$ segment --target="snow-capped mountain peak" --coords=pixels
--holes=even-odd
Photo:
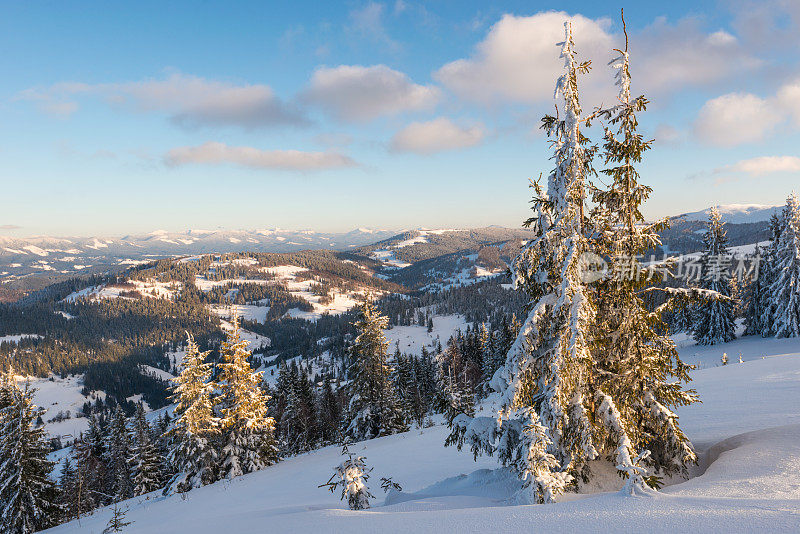
[[[756,204],[728,204],[716,206],[721,215],[724,222],[736,224],[762,222],[769,220],[773,214],[779,214],[784,206],[775,206]],[[688,221],[704,221],[708,219],[709,214],[711,207],[700,211],[685,213],[677,216],[676,218],[681,218]]]

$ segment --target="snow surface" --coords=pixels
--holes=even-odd
[[[247,341],[248,343],[247,349],[251,351],[263,349],[270,346],[271,341],[268,337],[257,334],[242,328],[240,328],[240,333],[241,339]],[[220,320],[221,328],[226,331],[232,330],[233,326],[231,322],[224,320]]]
[[[367,465],[374,468],[369,484],[376,498],[370,511],[350,512],[337,496],[317,487],[326,481],[341,458],[338,447],[329,447],[292,458],[258,472],[195,490],[184,496],[163,497],[156,493],[127,501],[127,533],[307,532],[311,531],[359,533],[390,532],[650,532],[800,532],[800,360],[800,340],[743,339],[701,352],[699,347],[684,346],[680,352],[696,354],[710,366],[693,372],[693,384],[704,402],[678,410],[682,427],[698,449],[700,461],[689,481],[677,480],[654,496],[628,497],[614,491],[583,495],[565,495],[554,505],[513,505],[507,500],[520,484],[489,457],[473,462],[471,454],[442,446],[448,429],[439,426],[355,444],[350,450],[366,457]],[[101,533],[112,512],[104,508],[78,522],[57,527],[53,532]],[[710,360],[722,349],[730,354],[742,349],[744,362],[714,367]],[[384,498],[378,480],[387,475],[404,488]]]
[[[43,336],[36,334],[19,334],[17,335],[12,335],[0,336],[0,343],[10,343],[17,344],[20,340],[25,339],[39,339]]]
[[[47,411],[41,418],[46,422],[45,429],[51,437],[61,436],[64,441],[71,441],[82,432],[88,428],[88,420],[83,417],[76,417],[80,412],[85,402],[93,403],[98,397],[105,400],[105,391],[92,391],[87,398],[80,392],[83,388],[83,374],[70,375],[63,379],[56,375],[45,378],[16,376],[18,384],[23,389],[27,383],[31,387],[36,389],[34,396],[34,403]],[[51,423],[47,422],[61,412],[65,412],[69,411],[71,417],[62,421]]]
[[[462,315],[445,315],[432,317],[434,329],[429,334],[426,327],[414,325],[408,326],[396,326],[384,332],[386,337],[390,344],[389,348],[392,353],[399,342],[400,352],[419,355],[424,345],[430,351],[439,341],[444,347],[449,339],[457,330],[465,331],[468,324]]]
[[[110,284],[103,284],[96,286],[91,286],[72,293],[62,300],[62,302],[73,302],[80,299],[97,300],[103,299],[130,298],[121,296],[122,292],[131,290],[138,291],[142,296],[155,298],[172,299],[181,286],[181,282],[164,282],[153,280],[140,281],[138,280],[129,280],[125,286]],[[128,288],[127,284],[134,285]]]
[[[253,322],[264,323],[268,312],[270,308],[269,306],[245,305],[233,305],[236,315],[242,319]],[[231,305],[210,305],[211,311],[221,317],[230,318]]]

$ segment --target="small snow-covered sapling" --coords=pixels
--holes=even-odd
[[[340,485],[342,489],[341,500],[347,499],[348,505],[351,510],[361,510],[369,508],[369,499],[375,497],[368,491],[367,482],[371,468],[366,468],[365,457],[356,455],[348,450],[347,444],[343,444],[342,455],[348,458],[338,466],[328,482],[317,487],[327,487],[333,493]]]

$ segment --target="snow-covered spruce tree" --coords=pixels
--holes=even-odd
[[[464,373],[459,376],[454,376],[449,368],[446,372],[442,373],[442,379],[443,401],[441,409],[448,423],[452,425],[452,421],[460,414],[465,414],[470,417],[474,416],[474,411],[475,400],[474,395],[466,382],[466,377]]]
[[[392,378],[396,386],[397,398],[398,403],[403,412],[404,420],[410,423],[414,418],[414,391],[415,379],[413,369],[413,365],[410,358],[403,355],[397,346],[394,356],[394,368]]]
[[[320,422],[322,439],[324,444],[328,444],[340,441],[342,412],[339,397],[334,391],[330,379],[325,378],[321,394],[318,399],[318,417]]]
[[[555,168],[549,176],[546,193],[537,182],[532,184],[536,193],[533,203],[535,215],[525,223],[535,229],[535,235],[512,263],[514,286],[529,296],[528,315],[506,358],[505,365],[495,373],[490,386],[500,393],[502,405],[497,418],[471,418],[462,414],[453,421],[453,433],[446,441],[460,445],[468,441],[474,453],[497,453],[501,462],[514,466],[524,480],[526,494],[520,497],[531,502],[551,502],[577,474],[583,474],[586,462],[597,457],[589,409],[594,400],[590,385],[592,361],[589,335],[595,312],[590,291],[582,279],[579,260],[590,248],[586,237],[585,194],[587,173],[591,172],[591,152],[580,129],[582,123],[577,84],[578,76],[588,70],[589,64],[576,61],[571,23],[565,22],[566,35],[560,52],[566,68],[556,84],[556,94],[563,97],[562,120],[546,116],[542,125],[553,139]]]
[[[636,479],[628,483],[640,487],[643,480],[637,460],[661,473],[686,472],[687,465],[697,460],[690,442],[679,428],[677,417],[671,409],[694,402],[697,398],[693,390],[683,391],[681,383],[689,381],[688,367],[681,362],[662,313],[678,304],[670,294],[665,295],[667,302],[656,310],[645,301],[645,295],[663,281],[664,273],[648,271],[637,259],[661,245],[658,233],[667,227],[667,219],[647,224],[640,210],[653,189],[641,183],[636,167],[652,144],[638,133],[638,113],[645,111],[648,101],[643,95],[632,99],[629,56],[626,31],[626,46],[610,64],[617,70],[618,104],[598,114],[605,120],[603,154],[606,167],[602,172],[611,179],[609,185],[602,188],[593,187],[594,208],[592,216],[597,229],[594,243],[596,251],[606,257],[611,275],[593,284],[596,312],[592,329],[593,376],[594,401],[598,424],[598,448],[613,461],[623,476],[635,475]]]
[[[125,500],[133,495],[132,466],[131,467],[132,448],[131,437],[128,430],[126,417],[120,405],[118,404],[113,415],[106,443],[106,462],[108,466],[109,488],[116,501]]]
[[[217,454],[214,444],[214,439],[218,434],[219,428],[218,421],[214,414],[212,397],[214,386],[211,380],[211,363],[204,363],[209,352],[200,352],[193,338],[189,335],[180,375],[173,379],[172,398],[176,403],[174,410],[175,419],[166,434],[171,446],[168,458],[176,474],[165,490],[182,492],[214,482],[217,478]]]
[[[787,200],[783,213],[783,226],[776,249],[774,261],[775,278],[769,289],[769,297],[773,314],[774,324],[772,330],[776,337],[800,337],[800,206],[797,195],[792,194]]]
[[[116,501],[113,508],[112,516],[102,534],[110,534],[116,532],[122,532],[125,526],[132,524],[132,522],[125,521],[125,517],[127,513],[128,509],[119,507],[118,503]]]
[[[73,447],[77,484],[75,497],[77,502],[75,512],[78,516],[110,502],[106,496],[109,491],[107,477],[108,470],[105,459],[106,455],[106,446],[99,418],[95,415],[88,417],[88,429],[81,437]]]
[[[494,354],[493,337],[486,323],[482,322],[478,328],[478,340],[481,352],[481,379],[483,384],[488,384],[494,371]]]
[[[331,492],[335,491],[337,487],[342,487],[341,500],[346,499],[351,510],[361,510],[370,508],[369,499],[375,497],[370,493],[367,483],[371,469],[366,467],[365,457],[356,455],[348,451],[347,445],[344,445],[342,454],[348,458],[339,465],[327,483],[318,487],[328,487]]]
[[[133,422],[133,454],[131,461],[133,468],[133,495],[137,496],[152,492],[163,486],[163,478],[161,470],[162,461],[157,447],[152,438],[152,432],[149,424],[146,419],[143,405],[138,403]]]
[[[229,479],[244,474],[252,472],[273,464],[278,460],[278,451],[274,435],[275,423],[273,418],[267,416],[269,398],[264,393],[260,386],[261,376],[253,371],[248,361],[250,352],[246,349],[248,342],[242,339],[237,316],[233,314],[233,324],[221,349],[224,362],[220,364],[219,386],[221,393],[218,399],[222,434],[219,463],[222,476]]]
[[[774,303],[772,299],[771,289],[779,274],[777,266],[777,253],[780,242],[780,238],[783,231],[785,222],[783,215],[773,214],[770,219],[769,226],[771,240],[769,245],[762,249],[763,254],[759,271],[759,276],[765,289],[761,305],[764,312],[761,333],[762,337],[774,336],[774,322],[775,314]]]
[[[58,481],[59,499],[63,512],[62,516],[64,521],[70,521],[78,516],[79,491],[77,471],[73,466],[72,459],[68,456],[63,462]]]
[[[310,450],[316,443],[319,432],[319,428],[317,418],[315,393],[312,385],[305,370],[300,369],[296,379],[289,384],[286,405],[280,424],[284,432],[284,438],[286,442],[286,449],[292,453],[297,453]]]
[[[726,246],[727,240],[726,233],[719,211],[715,208],[711,208],[709,215],[708,227],[704,237],[706,249],[701,260],[703,274],[700,286],[704,289],[712,290],[726,297],[731,297],[731,280],[729,270],[731,255]],[[698,344],[705,345],[710,345],[727,342],[735,339],[736,302],[731,299],[709,299],[700,304],[695,311],[695,322],[693,328],[693,335]]]
[[[35,420],[45,411],[33,405],[33,390],[26,388],[23,392],[14,384],[10,391],[10,404],[0,411],[0,486],[0,534],[27,534],[55,525],[60,518],[62,508],[56,486],[49,476],[55,464],[47,459],[49,448],[44,428],[35,426]]]
[[[375,306],[370,295],[366,295],[359,309],[359,314],[354,326],[358,334],[349,349],[351,361],[350,370],[350,391],[351,397],[348,409],[348,422],[344,434],[357,441],[388,435],[408,430],[403,418],[402,409],[397,400],[391,379],[392,369],[388,362],[388,343],[382,331],[388,326],[388,318],[380,313]]]
[[[766,278],[763,274],[763,263],[748,279],[742,280],[744,284],[743,298],[744,318],[745,328],[744,335],[759,335],[766,329],[768,329],[766,299],[765,295],[768,289],[765,283]],[[754,255],[757,261],[762,261],[765,256],[764,249],[756,244]]]
[[[7,369],[0,370],[0,413],[5,408],[11,405],[13,401],[13,396],[17,388],[15,377],[15,373],[12,366],[10,364]]]

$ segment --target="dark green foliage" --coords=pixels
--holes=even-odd
[[[26,388],[23,392],[11,384],[11,403],[0,411],[0,531],[4,534],[27,534],[55,525],[60,518],[61,510],[57,488],[49,476],[54,464],[46,458],[50,448],[43,427],[36,427],[34,420],[43,411],[32,404],[33,392]]]

